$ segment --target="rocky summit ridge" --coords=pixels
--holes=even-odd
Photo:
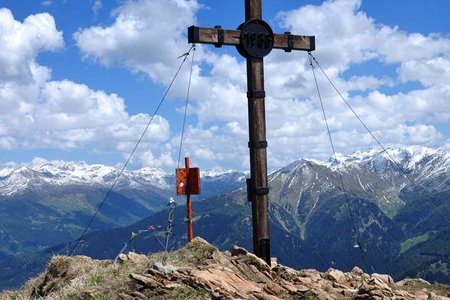
[[[0,294],[0,299],[168,299],[344,299],[450,299],[450,286],[442,285],[432,285],[423,280],[415,279],[394,282],[389,275],[377,274],[367,274],[357,267],[346,273],[333,269],[323,272],[310,269],[298,271],[282,265],[269,266],[262,260],[242,248],[235,246],[232,252],[222,252],[201,238],[196,238],[185,247],[170,253],[159,253],[147,256],[131,252],[125,255],[121,255],[118,263],[108,260],[94,260],[85,256],[54,256],[45,272],[36,278],[29,281],[21,291],[8,291]],[[161,264],[162,259],[167,264]]]

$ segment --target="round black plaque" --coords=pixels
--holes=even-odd
[[[251,57],[256,58],[262,58],[270,53],[273,47],[274,43],[274,37],[273,32],[269,25],[265,21],[257,19],[252,19],[238,26],[241,31],[240,40],[240,44],[237,48],[240,54],[247,58]]]

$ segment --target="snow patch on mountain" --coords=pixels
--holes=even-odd
[[[30,164],[21,166],[17,168],[8,167],[0,170],[0,195],[7,196],[15,193],[20,192],[29,187],[37,187],[45,185],[80,185],[84,184],[102,187],[109,187],[113,184],[120,172],[117,168],[98,164],[89,164],[82,162],[48,161],[41,159],[34,159]],[[118,182],[117,186],[125,185],[131,187],[138,188],[144,184],[156,186],[166,190],[169,186],[168,178],[169,174],[158,168],[145,168],[135,171],[124,171]]]
[[[12,173],[15,169],[11,167],[7,167],[3,169],[0,169],[0,179],[1,179],[7,176]]]
[[[335,171],[339,170],[343,171],[347,171],[352,168],[365,168],[376,173],[381,174],[393,169],[397,172],[413,173],[417,171],[424,172],[428,170],[434,171],[447,171],[450,164],[450,152],[448,151],[419,146],[409,146],[402,148],[388,148],[385,150],[371,149],[367,151],[360,151],[347,155],[338,153],[325,162],[312,159],[304,159],[319,165],[322,165]]]
[[[423,178],[428,177],[433,177],[445,173],[450,173],[450,151],[419,146],[409,146],[404,148],[388,148],[384,150],[371,149],[367,151],[360,151],[347,155],[338,153],[326,161],[322,161],[310,158],[303,158],[288,165],[272,172],[270,176],[271,180],[279,174],[289,174],[301,168],[306,167],[308,163],[324,167],[333,171],[338,171],[346,173],[351,171],[352,169],[361,170],[362,168],[375,173],[386,179],[390,176],[389,172],[393,171],[399,174],[415,175],[413,179],[419,175]]]
[[[120,172],[120,169],[99,164],[88,164],[84,162],[48,161],[41,158],[35,158],[28,164],[19,165],[10,163],[0,168],[0,195],[5,196],[10,196],[31,187],[36,188],[47,185],[59,186],[70,185],[89,185],[104,188],[109,188],[117,178]],[[146,167],[141,169],[130,171],[125,170],[116,185],[116,189],[126,188],[137,189],[142,189],[150,187],[168,191],[172,190],[175,183],[175,175],[158,168],[154,168]],[[230,170],[226,171],[217,170],[202,171],[201,176],[204,181],[212,182],[231,183],[244,182],[248,174]]]

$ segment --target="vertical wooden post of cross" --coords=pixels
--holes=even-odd
[[[269,204],[268,196],[269,192],[267,170],[267,151],[265,111],[265,99],[263,57],[269,54],[273,48],[282,49],[287,52],[294,50],[311,51],[315,50],[315,37],[294,35],[289,32],[282,34],[274,34],[268,24],[262,20],[262,9],[261,0],[245,0],[245,15],[246,21],[235,30],[227,30],[217,26],[213,28],[207,28],[192,26],[188,28],[188,39],[190,43],[214,44],[217,48],[226,45],[234,45],[240,54],[246,58],[247,66],[247,95],[248,101],[249,127],[250,177],[247,181],[248,198],[252,205],[253,239],[253,252],[271,265],[269,221]]]
[[[268,206],[268,199],[267,152],[265,110],[264,73],[263,58],[259,57],[247,56],[247,89],[249,124],[250,173],[251,173],[250,183],[252,199],[248,199],[252,202],[253,228],[253,236],[258,238],[253,238],[253,245],[254,253],[270,264],[270,240]],[[262,20],[262,13],[261,0],[257,1],[252,0],[245,3],[246,21],[254,20]]]

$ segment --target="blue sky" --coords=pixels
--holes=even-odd
[[[46,0],[0,0],[0,42],[4,45],[0,60],[0,166],[9,162],[26,163],[38,157],[48,160],[70,160],[119,165],[124,162],[144,128],[180,62],[177,57],[189,49],[186,39],[186,27],[195,24],[208,27],[221,24],[224,28],[236,28],[244,19],[243,1],[161,0]],[[399,0],[394,1],[352,0],[318,1],[263,0],[264,17],[276,32],[292,31],[297,34],[317,35],[315,56],[355,109],[380,140],[387,146],[398,147],[410,145],[450,148],[450,69],[449,0]],[[185,144],[182,155],[189,154],[193,163],[205,169],[248,169],[246,89],[245,62],[232,47],[215,48],[207,45],[198,45],[196,49]],[[306,53],[274,51],[265,59],[267,123],[269,150],[269,169],[275,169],[302,157],[327,159],[331,154]],[[189,60],[181,71],[180,76],[132,161],[131,168],[150,166],[172,170],[176,163],[189,70]],[[317,73],[337,150],[345,154],[377,146],[322,77]]]

